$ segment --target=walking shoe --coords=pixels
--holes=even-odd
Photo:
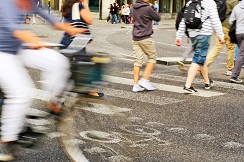
[[[205,84],[205,89],[209,89],[214,86],[214,84],[213,80],[209,80],[209,84]]]
[[[186,68],[184,63],[180,61],[177,62],[178,64],[179,69],[183,71],[187,71],[187,68]]]
[[[192,87],[192,86],[189,88],[188,88],[184,86],[183,90],[184,90],[185,93],[190,93],[188,94],[199,92]]]
[[[147,90],[151,91],[157,89],[153,87],[150,81],[143,78],[141,78],[138,83],[139,83],[139,85]]]
[[[242,83],[242,80],[237,78],[235,79],[236,78],[231,78],[230,81],[234,83]]]
[[[232,71],[228,71],[230,70],[226,71],[226,76],[231,76],[232,75]]]
[[[17,147],[15,146],[14,146],[16,142],[0,142],[0,161],[10,161],[15,159],[13,155],[14,153],[14,147]]]
[[[141,87],[137,84],[138,85],[134,85],[132,91],[135,92],[140,92],[145,90],[145,89]]]

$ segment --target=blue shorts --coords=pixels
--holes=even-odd
[[[198,35],[195,37],[191,37],[192,45],[194,49],[194,55],[192,61],[192,62],[197,64],[201,66],[203,66],[206,60],[206,57],[208,52],[209,46],[209,42],[210,36],[206,35]]]

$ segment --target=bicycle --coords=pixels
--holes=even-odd
[[[116,160],[131,161],[135,155],[132,150],[127,150],[122,146],[125,144],[120,144],[121,139],[113,132],[117,129],[119,129],[119,125],[124,124],[124,119],[125,115],[121,112],[117,113],[117,108],[104,99],[98,98],[87,98],[84,92],[92,87],[99,85],[106,85],[102,80],[104,65],[108,64],[110,60],[107,56],[99,54],[88,54],[81,57],[79,53],[80,50],[75,49],[76,43],[79,44],[79,49],[85,47],[92,37],[83,37],[79,40],[75,39],[71,45],[70,48],[62,51],[65,56],[69,58],[70,62],[72,75],[70,81],[73,84],[68,84],[66,91],[63,93],[64,103],[63,112],[61,117],[54,116],[49,113],[43,116],[29,115],[26,117],[29,119],[42,119],[53,118],[57,119],[57,123],[55,124],[60,135],[58,138],[61,145],[71,160],[79,162],[79,161],[84,162],[89,160],[94,161],[98,160],[93,160],[91,154],[94,150],[101,151],[98,156],[99,161],[106,161]],[[28,124],[20,134],[18,142],[22,147],[33,147],[39,139],[40,135],[45,135],[47,132],[37,132]],[[61,46],[58,44],[52,44],[48,43],[45,45],[54,47]],[[47,101],[49,97],[44,93],[44,95]],[[103,127],[103,125],[109,125],[112,127]],[[116,119],[110,115],[116,115]],[[29,44],[25,44],[25,46],[32,46]],[[85,136],[81,134],[86,132]]]

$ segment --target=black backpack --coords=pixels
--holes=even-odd
[[[203,22],[201,20],[201,16],[203,8],[201,6],[201,0],[190,0],[185,6],[183,16],[185,20],[186,28],[193,29],[201,29],[202,27]]]
[[[175,26],[176,30],[180,29],[179,28],[179,25],[184,15],[184,6],[177,14]],[[189,37],[189,33],[188,32],[186,28],[185,33],[187,36],[188,37]]]
[[[214,0],[216,3],[219,16],[221,22],[223,22],[226,18],[226,11],[227,9],[226,0]]]

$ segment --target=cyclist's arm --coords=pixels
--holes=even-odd
[[[16,30],[13,32],[13,36],[21,41],[25,43],[33,45],[29,48],[38,49],[40,48],[44,46],[42,46],[42,41],[37,37],[30,31],[26,30]]]
[[[45,19],[53,26],[57,29],[60,30],[65,31],[67,33],[72,36],[77,34],[81,34],[85,32],[86,31],[87,31],[86,29],[76,28],[72,27],[69,23],[63,23],[49,15],[41,9],[36,6],[33,6],[34,9],[33,9],[35,13],[39,14],[41,16]]]
[[[33,44],[35,47],[39,48],[41,43],[41,39],[40,41],[32,32],[27,30],[25,26],[21,24],[21,20],[22,21],[18,16],[15,15],[18,15],[18,10],[17,12],[16,4],[14,4],[14,1],[6,2],[7,3],[1,3],[0,8],[0,12],[1,26],[6,32],[4,33],[3,31],[3,35],[1,36],[6,37],[6,41],[9,41],[7,40],[12,38],[9,36],[14,37],[25,43]]]

